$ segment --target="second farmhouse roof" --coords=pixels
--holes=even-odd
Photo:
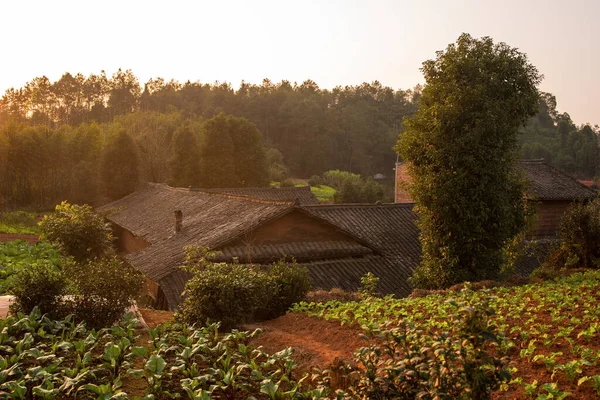
[[[597,196],[597,192],[581,183],[572,177],[547,164],[542,160],[523,160],[519,162],[519,167],[524,173],[527,184],[526,194],[527,198],[537,200],[588,200]]]
[[[242,196],[267,200],[297,202],[301,205],[310,205],[319,204],[318,200],[312,192],[309,186],[303,186],[301,187],[284,187],[280,188],[272,187],[252,187],[230,188],[193,188],[194,191],[202,191],[208,193],[213,193]]]

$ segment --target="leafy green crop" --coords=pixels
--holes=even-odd
[[[137,322],[130,313],[119,326],[98,330],[88,330],[84,324],[75,324],[72,317],[57,321],[51,320],[34,309],[30,315],[19,314],[0,320],[0,399],[23,399],[27,398],[48,399],[75,397],[82,399],[98,398],[105,399],[127,397],[120,388],[122,372],[128,370],[133,359],[137,356],[131,345],[135,340],[133,328]]]
[[[298,303],[292,308],[292,312],[305,312],[309,315],[331,320],[337,320],[344,324],[357,324],[367,333],[377,334],[384,324],[399,326],[409,323],[431,334],[450,330],[452,323],[451,317],[457,311],[450,298],[477,304],[487,299],[494,313],[490,318],[492,323],[498,327],[498,335],[506,339],[497,344],[497,354],[510,356],[512,360],[520,359],[522,363],[544,363],[545,367],[545,379],[529,384],[520,379],[517,372],[511,383],[502,386],[503,390],[513,390],[539,398],[558,398],[568,393],[554,385],[558,379],[572,383],[568,390],[578,390],[574,383],[578,379],[579,383],[596,389],[597,381],[592,378],[600,365],[600,343],[597,339],[600,326],[600,271],[589,271],[584,273],[579,272],[556,280],[516,287],[504,287],[480,291],[464,290],[458,293],[435,294],[419,298],[396,299],[392,297],[365,299],[359,302]]]

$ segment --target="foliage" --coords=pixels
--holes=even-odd
[[[65,255],[71,256],[79,262],[102,256],[112,251],[112,245],[113,237],[109,225],[104,221],[103,217],[95,213],[89,205],[77,206],[64,201],[57,205],[53,214],[46,215],[40,223],[42,237],[57,245],[64,251]]]
[[[355,302],[299,303],[292,308],[291,312],[306,312],[310,316],[339,321],[343,324],[357,324],[369,335],[375,335],[375,347],[361,351],[366,364],[389,378],[402,370],[393,368],[401,362],[390,362],[390,375],[385,375],[386,370],[369,361],[373,357],[382,360],[386,351],[395,351],[395,342],[389,331],[395,328],[401,330],[414,329],[409,332],[422,331],[433,341],[444,332],[455,332],[440,342],[421,347],[427,356],[432,347],[445,345],[458,337],[464,337],[467,331],[481,334],[480,339],[486,338],[486,329],[494,329],[498,341],[492,352],[498,357],[510,356],[512,363],[519,367],[509,367],[513,379],[502,384],[500,391],[509,391],[512,395],[499,397],[521,398],[527,395],[534,398],[538,396],[559,395],[566,391],[555,382],[571,382],[570,390],[576,390],[575,382],[593,387],[593,377],[600,364],[600,349],[598,340],[600,333],[600,310],[596,305],[600,298],[600,271],[589,271],[584,273],[577,273],[551,281],[514,287],[501,287],[479,291],[465,290],[458,293],[452,291],[418,298],[393,299],[389,298],[370,298]],[[538,381],[530,382],[524,379],[532,368],[531,362],[541,365],[535,374]],[[465,318],[464,323],[457,323],[456,317]],[[483,370],[491,374],[492,369],[483,366]],[[461,309],[463,304],[470,304],[471,308]],[[390,344],[391,350],[385,347],[386,342]],[[416,360],[403,365],[414,365]],[[375,387],[377,381],[366,387]],[[379,348],[379,354],[371,353]]]
[[[539,270],[534,271],[537,276],[552,275],[561,269],[578,268],[600,268],[600,198],[587,203],[576,203],[572,204],[562,218],[559,230],[559,235],[561,242],[560,246],[555,252],[551,254]]]
[[[219,334],[219,324],[210,324],[200,329],[180,324],[169,326],[160,326],[150,332],[152,340],[152,350],[145,358],[144,369],[130,369],[131,374],[145,379],[148,384],[146,394],[155,398],[164,398],[183,397],[193,399],[236,399],[240,398],[273,399],[325,399],[330,391],[324,386],[317,386],[312,389],[305,383],[306,377],[297,380],[293,374],[296,364],[291,357],[293,350],[289,348],[271,355],[266,354],[259,348],[255,348],[248,343],[260,333],[260,329],[250,332],[234,331],[225,335]]]
[[[280,151],[275,148],[267,148],[265,155],[266,159],[267,169],[268,178],[270,182],[275,181],[279,182],[284,181],[289,177],[289,170],[285,164],[283,155]]]
[[[134,359],[141,355],[140,348],[135,346],[134,327],[137,321],[130,314],[118,325],[97,331],[88,329],[84,324],[75,324],[72,317],[61,320],[52,320],[45,316],[36,308],[28,315],[22,313],[0,320],[0,342],[0,397],[4,399],[39,399],[72,398],[89,399],[96,398],[111,399],[124,398],[121,388],[121,379],[130,368]],[[99,397],[100,392],[105,394]]]
[[[44,241],[40,241],[34,245],[22,240],[0,243],[0,295],[5,295],[14,284],[15,276],[19,271],[40,266],[59,271],[61,263],[61,255],[55,247],[49,243]]]
[[[0,212],[0,233],[19,234],[39,234],[38,222],[39,214],[30,212],[20,211],[16,211],[14,212]]]
[[[291,180],[287,179],[279,183],[279,187],[284,187],[282,188],[289,187],[295,187],[295,183]]]
[[[263,81],[260,85],[242,83],[237,91],[228,83],[208,84],[196,82],[182,83],[156,78],[140,85],[132,71],[120,71],[110,77],[103,73],[86,75],[66,73],[54,83],[45,77],[34,78],[23,87],[7,90],[1,100],[4,125],[0,129],[0,206],[19,207],[28,206],[49,208],[65,199],[72,203],[99,204],[104,189],[100,175],[102,162],[113,134],[123,128],[135,143],[140,180],[147,182],[168,182],[172,175],[170,160],[172,155],[174,132],[188,119],[198,125],[221,112],[244,118],[256,125],[266,146],[277,151],[282,157],[267,154],[267,176],[272,180],[281,181],[290,176],[306,177],[336,168],[369,176],[391,169],[397,159],[392,148],[400,130],[403,117],[412,115],[417,109],[421,93],[420,85],[408,90],[395,90],[376,81],[359,85],[323,89],[311,80],[299,83]],[[556,100],[549,94],[540,101],[537,115],[529,120],[520,141],[522,156],[526,158],[545,158],[553,165],[577,174],[592,177],[596,147],[588,129],[598,133],[598,127],[576,127],[566,113],[556,112]]]
[[[364,298],[376,297],[378,295],[377,291],[377,287],[379,283],[380,279],[370,272],[362,276],[360,280],[361,281],[361,285],[358,291]]]
[[[325,171],[322,176],[314,175],[309,179],[309,185],[318,191],[325,191],[319,195],[329,198],[332,193],[334,203],[372,203],[386,199],[385,187],[371,178],[363,179],[360,175],[346,171],[334,170]],[[333,190],[327,189],[332,188]]]
[[[325,185],[318,186],[311,186],[311,192],[316,196],[320,203],[333,203],[336,191],[335,189],[329,186]]]
[[[310,288],[307,270],[293,264],[288,266],[283,261],[265,269],[253,265],[216,263],[212,262],[213,253],[204,248],[188,247],[186,251],[186,260],[183,270],[194,275],[187,283],[183,294],[184,300],[177,313],[178,319],[190,323],[203,324],[209,321],[219,321],[225,329],[230,329],[244,323],[258,318],[275,317],[285,313],[290,306],[304,297]]]
[[[353,173],[347,171],[335,170],[330,170],[323,173],[321,179],[324,184],[332,187],[337,190],[340,190],[345,183],[349,182],[359,184],[362,178],[359,174]]]
[[[266,151],[262,142],[262,135],[255,125],[244,118],[231,116],[221,113],[205,121],[204,126],[204,131],[201,143],[201,182],[204,187],[215,187],[266,186],[268,182],[266,156]]]
[[[403,159],[409,163],[408,170],[412,180],[409,191],[416,204],[415,210],[419,217],[423,257],[411,280],[415,286],[425,288],[443,288],[459,282],[495,279],[499,274],[505,242],[517,234],[524,226],[525,220],[522,190],[522,181],[515,168],[518,131],[536,111],[539,96],[536,86],[541,79],[535,67],[528,63],[526,55],[502,43],[494,44],[491,38],[474,39],[469,34],[462,34],[456,43],[437,53],[436,59],[424,62],[422,69],[426,82],[420,101],[419,111],[405,122],[406,130],[400,137],[396,148]]]
[[[408,322],[400,322],[399,326],[383,330],[378,336],[384,342],[363,348],[357,352],[356,359],[365,371],[356,387],[349,391],[357,397],[366,398],[428,399],[445,398],[464,398],[479,399],[490,398],[491,392],[499,387],[500,383],[511,378],[506,368],[507,360],[491,356],[490,343],[498,343],[494,327],[487,318],[494,313],[485,302],[477,305],[465,303],[455,304],[456,312],[451,315],[451,329],[447,332],[435,333],[433,336],[421,328],[413,326]]]
[[[577,127],[567,113],[559,113],[556,109],[556,100],[554,96],[548,93],[541,93],[537,115],[530,120],[523,130],[523,134],[519,139],[521,150],[521,157],[525,159],[537,159],[542,158],[547,162],[559,169],[574,175],[591,178],[597,174],[598,156],[596,151],[598,140],[598,126],[593,127],[588,124]]]
[[[298,302],[304,300],[311,287],[311,282],[306,268],[300,267],[294,263],[289,263],[282,260],[266,268],[266,273],[274,288],[269,300],[266,304],[264,312],[260,317],[266,319],[275,318],[286,313],[293,304]]]
[[[140,292],[143,281],[143,275],[126,262],[114,256],[83,262],[69,262],[64,264],[64,276],[71,283],[73,294],[71,300],[65,302],[70,312],[74,313],[77,320],[84,320],[89,326],[98,327],[108,326],[119,320],[133,304]]]
[[[121,128],[116,134],[108,143],[103,156],[102,163],[101,176],[105,191],[106,196],[112,200],[119,199],[133,192],[137,186],[139,178],[137,149],[131,137]]]
[[[62,298],[67,294],[67,284],[64,277],[52,262],[42,262],[34,263],[18,270],[13,277],[9,292],[14,296],[14,302],[10,305],[11,313],[23,312],[29,315],[36,306],[44,314],[54,317],[60,316]]]
[[[200,128],[199,124],[194,124],[190,121],[186,121],[175,131],[172,141],[172,154],[170,160],[170,166],[171,174],[170,185],[178,187],[199,187],[201,174],[200,167],[200,144],[199,146],[200,137],[199,132]]]

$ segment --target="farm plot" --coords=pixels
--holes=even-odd
[[[22,240],[7,242],[0,242],[0,295],[5,295],[7,291],[11,286],[13,277],[16,272],[23,268],[29,267],[43,264],[58,269],[61,261],[61,256],[59,251],[51,243],[41,241],[34,245]]]
[[[452,322],[451,316],[465,310],[458,310],[455,301],[476,304],[486,302],[494,312],[489,322],[498,330],[499,342],[493,351],[499,356],[506,356],[510,361],[511,380],[494,393],[494,398],[532,398],[536,399],[561,398],[600,398],[600,271],[591,271],[575,274],[555,281],[509,288],[497,288],[492,290],[474,291],[466,289],[459,293],[438,294],[416,299],[371,299],[366,301],[349,303],[331,302],[323,304],[313,303],[299,303],[292,310],[327,319],[339,320],[342,324],[359,324],[365,332],[375,335],[380,332],[383,325],[391,326],[407,323],[432,334],[450,330]]]

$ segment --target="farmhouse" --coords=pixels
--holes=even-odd
[[[204,246],[222,252],[217,261],[269,264],[284,257],[294,257],[298,263],[308,268],[314,288],[356,290],[360,283],[360,277],[370,271],[381,279],[379,290],[386,294],[407,295],[411,289],[407,280],[418,261],[421,252],[412,204],[332,205],[316,205],[307,197],[309,204],[302,204],[302,197],[298,192],[307,189],[285,190],[286,198],[276,189],[265,189],[251,197],[248,192],[227,189],[201,190],[174,188],[160,184],[148,184],[139,190],[99,209],[111,222],[118,240],[118,246],[132,265],[146,275],[150,293],[158,308],[175,309],[181,301],[181,293],[190,276],[178,267],[183,264],[185,246]]]
[[[525,194],[526,200],[534,205],[537,217],[531,236],[537,238],[550,238],[555,237],[562,217],[570,204],[575,201],[589,201],[598,195],[596,191],[582,184],[575,179],[547,164],[542,160],[521,160],[518,165],[527,182],[527,188]],[[396,163],[396,182],[395,203],[409,203],[413,202],[403,183],[410,183],[406,164]]]

